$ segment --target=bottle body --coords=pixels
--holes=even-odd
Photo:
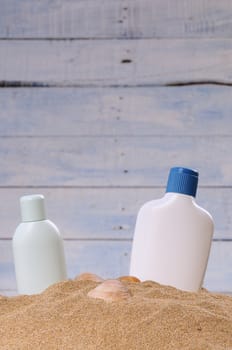
[[[213,221],[209,213],[197,205],[193,197],[185,194],[168,192],[163,198],[146,203],[139,211],[136,224],[132,249],[130,270],[130,274],[135,276],[143,280],[152,280],[161,284],[173,286],[179,289],[190,291],[198,291],[201,287],[204,277],[207,265],[211,244],[213,232]]]
[[[54,283],[67,279],[66,268],[64,253],[63,242],[57,227],[49,220],[39,220],[41,221],[22,222],[17,228],[13,237],[13,252],[17,285],[19,294],[35,294],[41,292]]]

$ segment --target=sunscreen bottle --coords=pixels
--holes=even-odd
[[[54,283],[67,279],[63,242],[58,229],[51,221],[46,219],[43,195],[28,195],[20,198],[21,213],[22,221],[17,228],[13,237],[13,252],[18,294],[36,294],[41,292]]]
[[[201,288],[206,270],[211,244],[214,227],[211,215],[205,210],[197,205],[194,198],[196,194],[198,181],[198,172],[187,168],[175,167],[170,170],[166,191],[166,193],[163,198],[145,203],[139,211],[137,218],[131,255],[130,274],[135,276],[142,280],[152,280],[161,284],[172,286],[185,291],[197,292]]]

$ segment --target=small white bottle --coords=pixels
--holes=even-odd
[[[175,167],[170,170],[166,192],[163,198],[151,201],[143,205],[138,214],[135,230],[131,256],[130,274],[135,276],[142,280],[152,280],[164,285],[169,285],[185,291],[197,292],[201,288],[206,270],[211,244],[214,227],[212,218],[208,212],[196,204],[194,198],[196,194],[198,179],[198,172],[187,168]]]
[[[54,283],[67,279],[66,267],[64,253],[63,242],[58,229],[51,221],[46,219],[43,195],[28,195],[20,198],[21,213],[22,221],[17,228],[13,237],[13,252],[18,294],[36,294],[41,292]]]

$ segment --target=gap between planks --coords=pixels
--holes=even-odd
[[[24,185],[26,186],[20,185],[0,185],[0,189],[65,189],[117,189],[161,189],[165,190],[165,187],[161,185],[151,185],[145,186],[147,185],[140,186],[136,185],[128,186],[123,186],[113,185],[108,186],[108,185],[104,186],[98,185],[100,186],[90,186],[82,185],[84,186],[76,185],[61,185],[63,186],[55,185],[40,185]],[[224,185],[200,185],[199,184],[198,189],[231,189],[232,187],[232,186]]]
[[[133,238],[106,238],[98,237],[100,238],[83,237],[79,237],[77,238],[63,238],[64,241],[75,242],[81,241],[92,242],[100,241],[103,242],[131,242],[132,244]],[[214,238],[213,237],[212,242],[232,242],[232,238]],[[3,241],[11,241],[12,239],[12,237],[0,237],[0,242]]]
[[[221,80],[211,80],[177,81],[172,81],[164,83],[154,83],[146,84],[142,83],[130,84],[108,84],[104,83],[104,85],[98,84],[89,84],[85,83],[81,84],[68,82],[66,83],[63,82],[59,83],[54,83],[35,81],[18,81],[4,80],[0,80],[0,89],[5,88],[24,88],[28,87],[33,88],[65,88],[63,87],[70,88],[101,88],[99,89],[106,88],[145,88],[152,87],[156,88],[161,87],[175,87],[196,86],[194,85],[200,86],[204,85],[211,86],[228,86],[228,87],[232,86],[232,82]]]

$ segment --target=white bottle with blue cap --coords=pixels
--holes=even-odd
[[[51,221],[46,219],[43,195],[28,195],[20,198],[21,213],[22,221],[17,228],[13,237],[13,252],[18,294],[36,294],[41,292],[54,283],[67,279],[66,268],[64,253],[63,242],[59,230]]]
[[[136,224],[132,248],[130,270],[130,274],[137,277],[142,280],[152,280],[164,285],[169,285],[185,291],[197,292],[202,286],[210,251],[214,227],[213,220],[210,214],[205,210],[195,203],[195,199],[198,181],[198,172],[191,169],[180,167],[175,167],[170,170],[166,192],[162,199],[150,201],[143,205],[138,214]]]

